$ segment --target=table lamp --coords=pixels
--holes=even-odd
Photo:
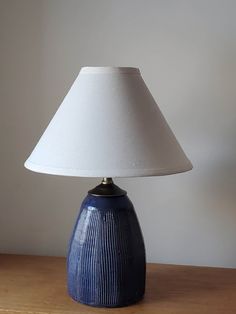
[[[103,177],[101,184],[89,191],[81,206],[80,212],[71,237],[67,258],[68,293],[76,301],[89,305],[101,307],[117,307],[130,305],[142,299],[145,291],[145,249],[141,229],[134,208],[125,191],[120,188],[113,183],[112,177],[159,176],[184,172],[192,169],[192,164],[187,158],[163,116],[154,99],[145,84],[138,68],[124,67],[83,67],[68,93],[31,154],[25,163],[25,167],[33,171],[57,175],[89,177]]]

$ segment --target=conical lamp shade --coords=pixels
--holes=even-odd
[[[83,67],[81,71],[29,158],[25,163],[26,168],[37,172],[61,175],[95,177],[124,177],[164,175],[187,171],[192,169],[191,163],[187,158],[168,125],[156,103],[145,84],[138,69],[134,68],[96,67]]]

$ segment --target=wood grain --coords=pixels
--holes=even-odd
[[[112,309],[96,308],[91,307],[74,302],[67,294],[66,285],[65,258],[9,255],[0,255],[0,313],[49,314],[71,313],[90,314],[96,313],[101,314],[126,314],[138,314],[142,313],[149,314],[174,314],[215,313],[230,314],[236,313],[236,269],[197,267],[153,264],[149,264],[147,270],[147,285],[145,297],[142,301],[129,307]]]

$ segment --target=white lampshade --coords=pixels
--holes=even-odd
[[[168,125],[156,103],[141,77],[139,69],[126,67],[83,67],[81,71],[32,153],[25,163],[25,167],[36,172],[72,176],[95,177],[125,177],[165,175],[187,171],[192,169],[192,164],[187,158]]]

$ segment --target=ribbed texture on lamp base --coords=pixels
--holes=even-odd
[[[143,239],[140,227],[132,204],[127,196],[104,197],[88,195],[82,204],[80,213],[71,239],[67,262],[68,276],[68,291],[71,297],[75,300],[92,306],[111,307],[118,307],[128,305],[137,302],[143,297],[145,288],[145,252]]]

